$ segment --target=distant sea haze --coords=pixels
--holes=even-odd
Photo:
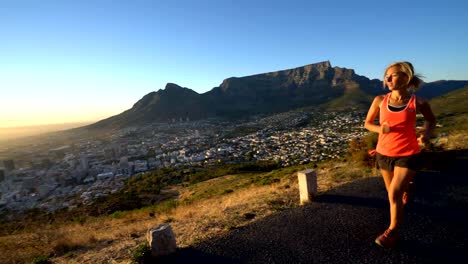
[[[50,132],[53,132],[63,130],[70,129],[87,125],[94,122],[88,121],[90,122],[75,122],[55,124],[36,125],[32,126],[22,126],[14,127],[0,128],[0,141],[15,139],[23,137],[32,136]]]

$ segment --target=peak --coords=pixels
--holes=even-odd
[[[182,89],[182,87],[174,83],[167,83],[165,87],[165,89]]]
[[[165,87],[165,89],[161,89],[157,92],[161,95],[174,95],[178,96],[183,94],[183,95],[187,96],[188,95],[198,95],[198,93],[186,87],[182,87],[174,83],[167,83]]]
[[[291,70],[307,69],[306,70],[316,69],[320,71],[323,71],[332,68],[331,65],[330,61],[326,60],[328,61],[324,61],[316,63],[306,65],[292,69],[289,69]],[[285,71],[289,71],[290,70],[285,70]]]
[[[316,63],[310,65],[312,66],[316,66],[330,68],[331,66],[331,64],[329,60],[320,62]]]
[[[331,68],[331,64],[330,61],[323,61],[321,62],[316,63],[312,64],[310,64],[303,67],[305,68],[310,68],[323,69],[327,69]]]

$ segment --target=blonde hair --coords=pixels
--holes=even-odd
[[[384,73],[383,83],[384,89],[387,84],[386,77],[387,70],[395,66],[399,67],[400,71],[407,75],[408,78],[407,85],[408,88],[414,91],[418,89],[422,83],[422,76],[418,74],[415,74],[413,65],[409,62],[405,61],[400,61],[402,62],[395,62],[389,65],[386,69]]]

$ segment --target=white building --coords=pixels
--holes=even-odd
[[[111,178],[115,175],[114,174],[113,172],[104,172],[106,173],[101,173],[97,175],[97,180],[104,180],[110,178]]]

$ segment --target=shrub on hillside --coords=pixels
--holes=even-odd
[[[378,134],[374,133],[368,133],[365,137],[361,138],[353,138],[350,142],[348,147],[348,151],[351,159],[361,166],[371,168],[375,166],[375,156],[369,155],[369,151],[375,149],[377,144]]]
[[[169,200],[167,200],[161,203],[156,207],[156,211],[160,213],[168,213],[174,209],[178,206],[178,204],[177,200],[171,199]]]
[[[147,173],[133,177],[129,178],[126,182],[125,188],[127,191],[139,193],[159,194],[163,184],[163,180],[164,172],[162,171],[155,171],[153,172]]]
[[[106,197],[102,197],[97,199],[90,210],[89,214],[97,216],[104,214],[111,214],[117,211],[124,211],[136,209],[141,208],[143,204],[142,200],[136,192],[132,191],[122,191],[112,194]]]
[[[214,178],[231,174],[236,174],[248,172],[269,172],[276,169],[281,168],[281,164],[276,162],[268,161],[257,161],[255,162],[248,162],[236,164],[225,164],[212,168],[205,168],[197,170],[193,170],[188,173],[184,175],[184,181],[188,182],[191,184],[193,184],[204,181]]]
[[[150,263],[151,259],[151,250],[148,244],[146,243],[142,244],[140,244],[135,250],[133,253],[132,259],[132,263],[142,264],[146,263]]]
[[[239,164],[237,168],[235,168],[236,172],[242,172],[246,171],[250,172],[254,171],[255,172],[269,172],[273,170],[278,169],[282,167],[280,163],[276,162],[268,161],[259,161],[257,162],[253,162],[243,163]]]
[[[48,256],[36,256],[38,257],[34,257],[33,262],[35,264],[51,264],[53,263]]]
[[[86,221],[86,217],[81,215],[75,215],[77,216],[72,216],[71,221],[77,223],[81,225],[85,225],[84,224]]]

